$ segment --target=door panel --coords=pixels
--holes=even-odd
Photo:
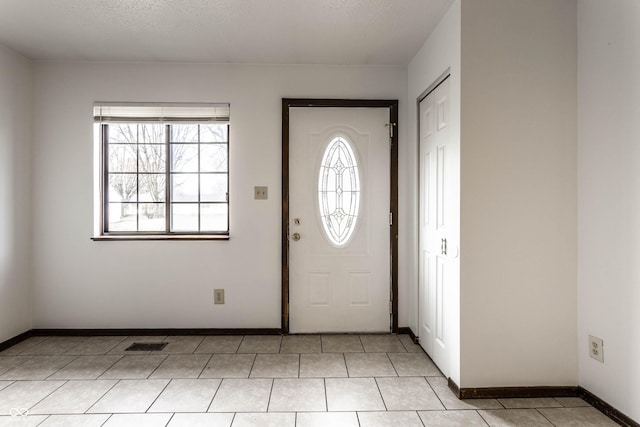
[[[449,339],[450,335],[448,318],[451,302],[450,293],[457,280],[459,265],[457,257],[458,246],[459,178],[459,153],[452,144],[449,135],[449,81],[445,80],[421,101],[419,107],[420,194],[419,213],[420,222],[419,237],[419,342],[440,369],[447,376],[449,369]]]
[[[390,111],[385,108],[309,108],[297,107],[290,110],[289,183],[289,271],[290,331],[295,333],[310,332],[388,332],[390,326],[389,309],[390,287],[390,240],[389,233],[390,191],[389,168],[390,160],[388,131],[386,125]]]

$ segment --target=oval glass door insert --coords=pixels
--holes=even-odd
[[[360,200],[360,180],[357,160],[350,142],[345,137],[339,136],[332,139],[325,150],[320,167],[319,174],[318,194],[319,200],[319,213],[324,233],[331,244],[337,247],[342,247],[347,244],[354,231],[358,219]]]

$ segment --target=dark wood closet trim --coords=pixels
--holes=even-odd
[[[282,98],[282,242],[282,290],[281,309],[282,315],[281,328],[284,334],[289,332],[289,245],[288,237],[289,227],[289,110],[296,107],[379,108],[389,108],[390,115],[389,122],[393,124],[394,129],[391,140],[390,191],[390,207],[393,219],[390,229],[391,253],[391,332],[397,333],[398,327],[398,178],[398,100],[369,100],[347,99],[310,99]]]
[[[401,327],[397,329],[397,334],[405,334],[409,335],[412,340],[415,344],[418,344],[418,337],[415,335],[410,327]]]

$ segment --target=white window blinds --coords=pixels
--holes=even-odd
[[[225,123],[229,121],[230,107],[229,103],[128,103],[96,102],[93,107],[94,121],[102,123],[145,122],[161,122],[165,123],[178,122],[194,122],[201,123],[208,122]]]

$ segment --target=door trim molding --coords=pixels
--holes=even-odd
[[[391,331],[397,333],[398,327],[398,185],[398,100],[370,100],[348,99],[318,99],[282,98],[282,226],[281,230],[282,238],[282,261],[281,328],[283,333],[289,333],[289,141],[289,113],[291,108],[301,107],[368,108],[389,108],[389,123],[395,123],[391,141],[390,186],[390,208],[393,219],[390,229],[391,255]]]

